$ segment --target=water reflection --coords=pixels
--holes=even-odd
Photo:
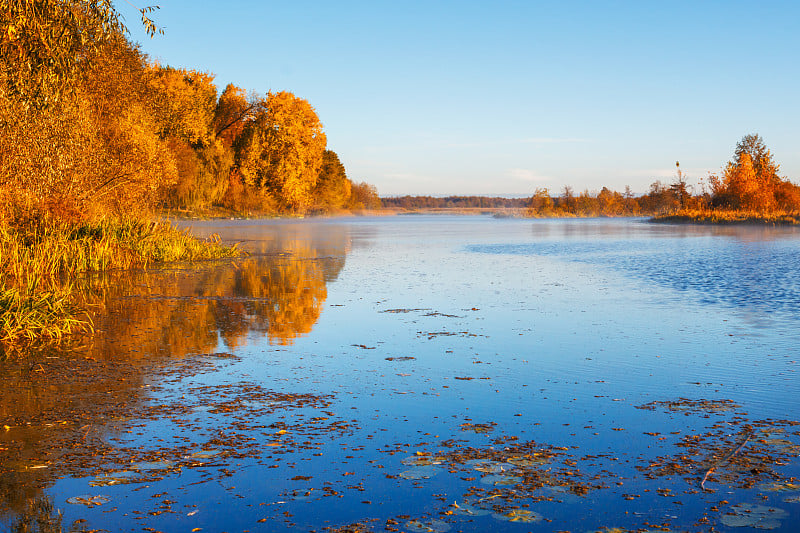
[[[345,228],[339,226],[338,231],[328,232],[325,236],[286,234],[257,242],[257,252],[250,256],[219,264],[194,265],[175,269],[154,270],[95,279],[95,298],[99,311],[93,320],[100,334],[95,336],[93,352],[101,357],[168,355],[173,357],[223,348],[231,349],[245,344],[249,335],[266,336],[271,344],[290,345],[298,337],[309,333],[319,317],[327,294],[326,284],[336,279],[344,265],[350,238]]]
[[[270,231],[264,240],[251,239],[251,256],[223,262],[212,262],[136,272],[113,273],[84,280],[96,333],[75,350],[50,351],[22,360],[0,362],[5,382],[0,405],[0,524],[12,516],[30,516],[43,490],[62,476],[79,474],[102,463],[94,454],[108,446],[110,426],[148,399],[154,369],[173,366],[175,358],[236,348],[247,343],[250,336],[266,337],[271,345],[291,345],[298,337],[308,334],[321,315],[327,295],[326,284],[335,280],[344,266],[350,243],[348,229],[340,226],[323,233]],[[66,467],[62,458],[69,456]]]

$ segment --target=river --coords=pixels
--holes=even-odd
[[[97,333],[72,349],[34,354],[29,360],[0,363],[7,384],[0,405],[0,528],[37,531],[573,531],[797,531],[800,527],[800,363],[800,231],[790,228],[650,224],[641,219],[535,220],[411,215],[379,218],[182,222],[198,237],[215,234],[249,252],[248,257],[97,276],[84,281]]]

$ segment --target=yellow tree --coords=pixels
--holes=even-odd
[[[739,209],[767,212],[773,210],[775,206],[773,184],[763,175],[759,175],[754,166],[753,160],[748,152],[741,152],[735,162],[729,162],[722,177],[725,185],[728,199],[731,207]]]
[[[240,174],[247,185],[259,188],[273,197],[283,209],[301,212],[310,204],[313,190],[320,172],[326,144],[326,137],[314,108],[305,100],[285,91],[276,93],[269,92],[253,120],[248,122],[236,143],[237,162]]]
[[[260,99],[249,101],[244,90],[232,84],[228,84],[220,96],[214,113],[213,128],[214,135],[228,147],[232,146],[244,129],[246,123],[255,118],[255,113],[262,102]]]
[[[0,187],[13,191],[17,198],[25,197],[42,210],[72,218],[121,209],[128,213],[153,204],[159,190],[175,178],[174,160],[157,133],[157,125],[149,113],[146,98],[147,88],[144,58],[118,33],[105,41],[73,87],[47,106],[31,107],[24,113],[0,90],[0,122],[5,124],[0,130]]]
[[[163,138],[171,137],[188,143],[195,147],[208,145],[212,141],[211,128],[217,101],[217,90],[213,82],[214,76],[208,73],[176,68],[151,66],[152,76],[150,83],[152,93],[152,113],[159,119],[160,133]]]
[[[38,107],[50,105],[58,100],[63,93],[73,89],[87,61],[95,56],[100,46],[115,34],[125,32],[111,0],[0,0],[0,72],[5,74],[4,84],[25,108],[31,105]],[[163,32],[156,27],[148,15],[155,7],[140,8],[143,25],[150,36]]]
[[[348,208],[357,210],[364,209],[370,209],[375,210],[381,208],[381,201],[375,186],[365,182],[351,183],[351,194],[348,203]]]
[[[783,179],[778,176],[779,168],[760,136],[755,133],[743,137],[737,144],[733,160],[727,164],[721,177],[710,176],[709,181],[713,198],[713,204],[718,207],[766,212],[773,211],[780,205],[785,208],[783,193],[785,189]]]
[[[537,188],[534,193],[534,194],[530,199],[528,206],[528,212],[529,216],[551,216],[554,206],[553,200],[547,188]]]
[[[330,211],[344,208],[349,200],[351,195],[351,183],[346,175],[345,168],[334,151],[329,150],[325,150],[323,157],[322,167],[315,186],[312,192],[315,208],[320,211]]]

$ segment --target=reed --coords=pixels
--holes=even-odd
[[[91,321],[86,318],[79,318],[84,312],[75,302],[69,289],[53,290],[40,290],[34,285],[21,288],[17,287],[0,287],[0,353],[5,353],[21,346],[39,341],[50,342],[60,342],[67,336],[75,333],[92,331]]]
[[[235,246],[223,246],[218,238],[204,241],[193,238],[188,232],[179,231],[166,222],[154,222],[133,218],[106,218],[91,222],[65,222],[57,219],[35,218],[16,222],[0,221],[0,352],[7,352],[26,344],[44,342],[60,342],[65,338],[79,332],[91,332],[91,322],[80,301],[80,293],[74,282],[82,273],[143,267],[153,264],[175,261],[191,261],[230,257],[240,254]]]
[[[657,216],[650,220],[657,222],[688,223],[713,224],[793,225],[800,225],[800,211],[786,211],[764,212],[749,210],[685,209],[673,213]]]

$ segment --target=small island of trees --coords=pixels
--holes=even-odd
[[[636,197],[627,186],[623,194],[604,187],[597,195],[586,191],[576,195],[571,187],[565,186],[559,196],[552,197],[548,189],[537,189],[528,202],[526,212],[529,217],[544,217],[651,216],[656,221],[718,223],[740,222],[800,224],[800,187],[779,175],[779,167],[760,135],[750,134],[743,137],[736,146],[733,158],[724,168],[720,175],[710,174],[705,183],[701,183],[697,192],[693,191],[678,163],[675,181],[668,184],[658,181],[652,183],[647,193]]]

